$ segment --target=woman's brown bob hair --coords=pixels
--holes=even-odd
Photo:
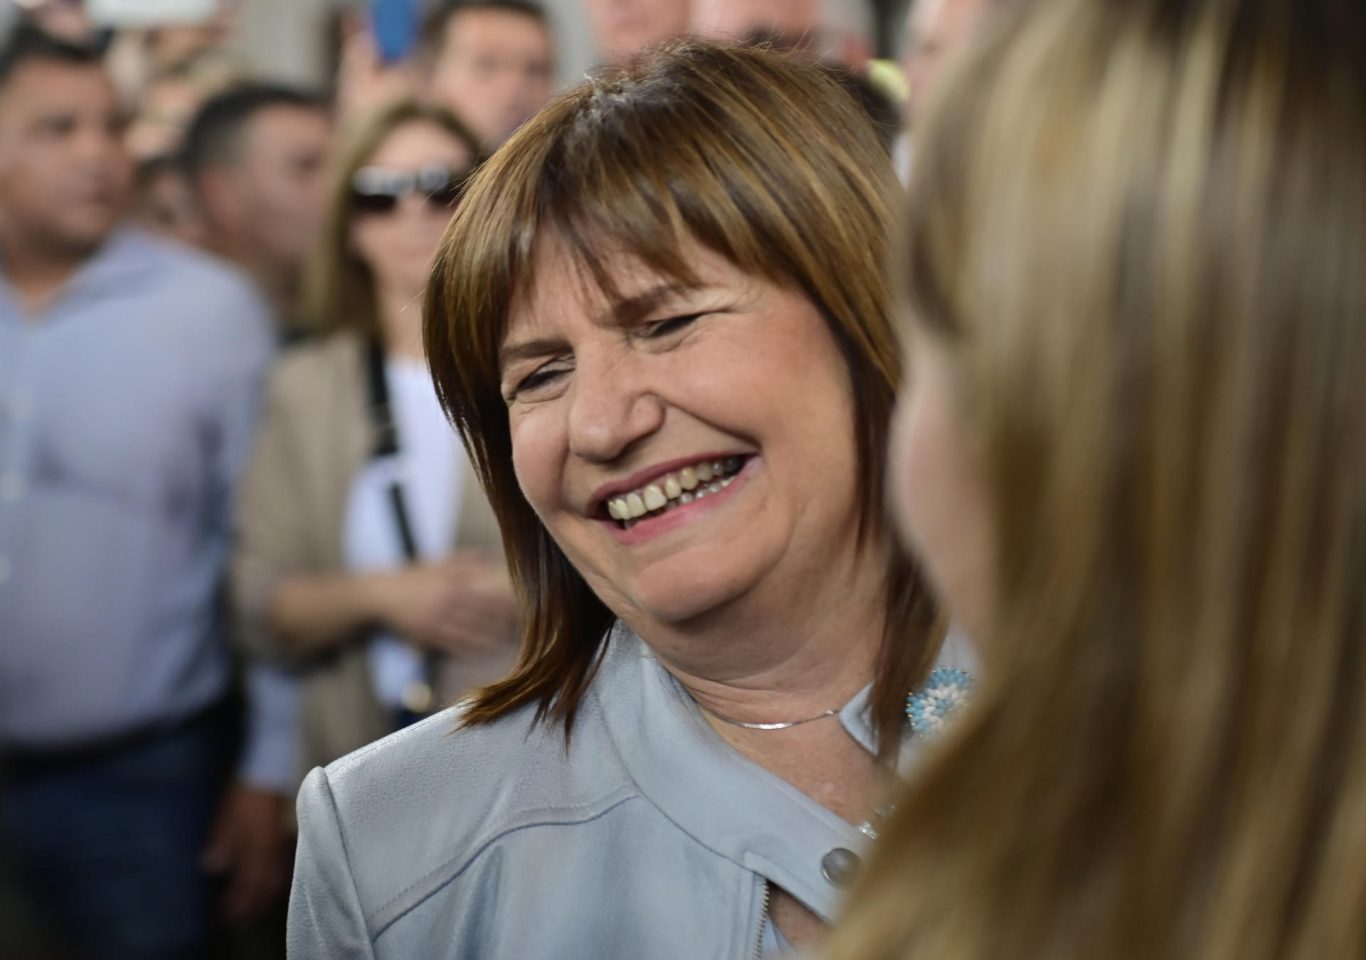
[[[697,241],[754,275],[800,288],[824,314],[847,360],[854,397],[863,514],[860,533],[866,547],[888,552],[888,604],[884,630],[882,661],[874,688],[873,718],[885,749],[898,744],[904,697],[937,652],[938,627],[916,571],[887,545],[880,528],[885,440],[900,369],[883,261],[889,245],[890,200],[899,190],[873,127],[853,100],[820,70],[769,51],[680,42],[624,68],[591,79],[553,102],[510,140],[476,176],[442,246],[426,300],[425,334],[429,361],[439,394],[465,441],[498,516],[527,627],[519,664],[508,678],[477,693],[465,722],[482,723],[525,704],[537,703],[537,720],[550,716],[570,726],[613,618],[558,548],[524,499],[514,475],[507,409],[500,391],[500,349],[512,305],[531,283],[534,242],[548,233],[561,239],[585,275],[611,296],[605,256],[627,250],[649,268],[682,284],[695,283],[681,250]]]
[[[483,160],[479,140],[454,114],[443,108],[405,100],[383,108],[362,120],[344,143],[334,175],[332,192],[321,236],[309,264],[302,295],[305,326],[311,332],[325,333],[343,329],[378,335],[379,325],[374,281],[368,266],[355,254],[349,234],[356,211],[351,181],[396,130],[410,124],[428,124],[440,129],[467,148],[471,170]]]

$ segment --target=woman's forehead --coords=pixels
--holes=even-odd
[[[431,119],[420,117],[401,121],[384,134],[366,160],[366,165],[381,166],[388,164],[397,165],[409,162],[415,157],[424,158],[435,155],[459,165],[469,164],[471,158],[468,146],[459,140],[457,136]]]
[[[726,258],[688,238],[679,244],[667,267],[651,263],[619,241],[592,245],[569,241],[557,232],[547,231],[536,240],[525,276],[510,309],[504,340],[551,323],[566,310],[607,321],[645,313],[667,299],[698,288],[716,285],[739,285],[749,277]]]

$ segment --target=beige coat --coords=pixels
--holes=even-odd
[[[264,612],[281,580],[295,575],[341,572],[344,568],[342,542],[344,518],[352,482],[376,445],[369,413],[362,338],[346,332],[292,351],[281,360],[270,379],[255,449],[239,489],[237,536],[231,568],[236,640],[249,655],[290,660],[290,654],[265,625]],[[300,775],[315,766],[325,764],[392,731],[391,719],[375,695],[364,644],[364,634],[309,663],[302,675]],[[502,551],[496,520],[467,461],[455,548],[480,550],[501,559]],[[438,677],[438,693],[445,703],[469,689],[499,679],[511,664],[515,640],[510,636],[506,649],[447,659]]]

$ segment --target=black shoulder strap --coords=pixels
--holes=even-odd
[[[369,407],[372,423],[375,429],[376,442],[372,454],[372,458],[397,455],[399,448],[397,428],[393,417],[385,368],[385,350],[379,337],[372,336],[366,338],[365,360]]]
[[[379,337],[367,337],[365,358],[370,412],[376,438],[372,458],[396,456],[400,449],[398,432],[391,405],[385,366],[385,351]],[[418,559],[418,551],[402,486],[396,482],[389,484],[388,495],[396,529],[405,558],[411,562]]]

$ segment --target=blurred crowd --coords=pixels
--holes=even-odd
[[[250,0],[150,4],[15,0],[0,5],[0,714],[0,954],[9,957],[278,956],[291,865],[293,798],[303,774],[396,729],[507,670],[519,622],[495,524],[464,451],[445,419],[424,363],[420,304],[439,241],[471,173],[559,89],[557,20],[531,0],[341,3],[314,16],[329,75],[313,87],[281,82],[252,69],[238,45]],[[922,0],[912,12],[812,0],[586,0],[554,11],[588,25],[597,61],[609,65],[683,34],[764,46],[823,63],[856,96],[904,172],[913,157],[901,110],[914,117],[942,58],[969,35],[990,0]],[[873,59],[879,47],[903,52],[901,66]],[[876,15],[906,32],[868,30]]]
[[[1366,324],[1366,6],[1347,0],[0,0],[0,959],[300,958],[553,956],[1338,960],[1366,956],[1366,657]]]

